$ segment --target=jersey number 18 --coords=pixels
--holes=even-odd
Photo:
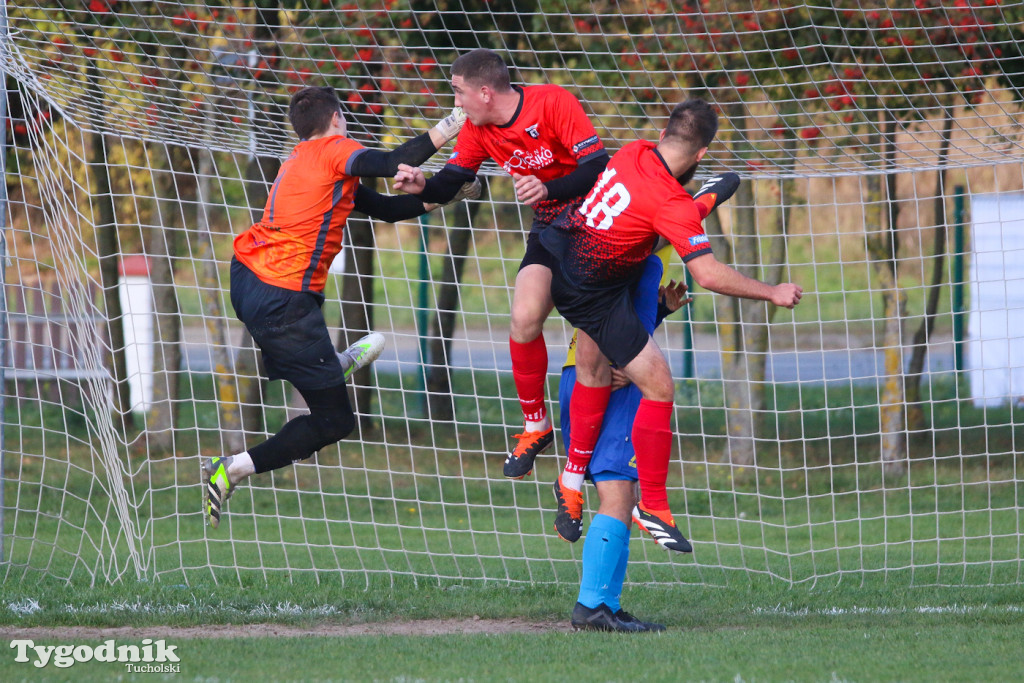
[[[606,230],[610,228],[614,218],[622,213],[629,205],[631,198],[629,192],[621,182],[617,182],[610,187],[606,187],[616,174],[616,169],[606,169],[602,174],[599,180],[578,211],[586,217],[586,225],[591,228],[599,230]],[[599,215],[601,220],[597,222]]]

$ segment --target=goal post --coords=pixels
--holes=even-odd
[[[260,3],[97,0],[34,0],[5,6],[11,31],[0,43],[0,68],[13,86],[4,92],[6,198],[1,219],[7,247],[4,309],[9,317],[0,381],[0,580],[102,583],[141,579],[181,583],[339,580],[357,585],[395,580],[575,583],[581,549],[555,537],[550,486],[565,459],[561,434],[527,481],[509,482],[500,474],[509,436],[521,426],[507,348],[511,291],[531,220],[504,171],[487,163],[483,198],[430,215],[430,224],[350,221],[340,271],[330,275],[323,312],[338,346],[372,328],[388,338],[383,357],[353,378],[359,425],[353,436],[288,469],[253,477],[231,498],[218,531],[203,525],[199,459],[265,438],[304,406],[289,387],[267,382],[227,295],[233,237],[249,226],[294,138],[284,119],[290,93],[306,84],[336,87],[357,140],[390,149],[426,129],[453,106],[448,67],[460,51],[483,44],[500,52],[521,84],[559,83],[577,95],[611,153],[636,138],[655,140],[673,106],[691,95],[707,98],[720,112],[721,130],[697,177],[732,169],[745,179],[739,192],[705,223],[715,256],[751,277],[801,283],[807,295],[793,312],[697,291],[687,316],[670,317],[655,335],[678,379],[669,499],[696,552],[673,557],[634,533],[630,582],[723,584],[754,580],[811,585],[897,581],[910,585],[992,585],[1020,583],[1020,396],[992,395],[975,405],[955,361],[957,311],[945,290],[991,284],[992,272],[957,275],[951,229],[952,186],[964,185],[968,197],[1023,188],[1020,2],[921,0],[898,9],[876,0],[851,0],[830,6],[733,0],[721,3],[625,0],[597,10],[590,2],[281,1]],[[571,330],[556,314],[547,323],[549,404],[556,417],[558,380]],[[119,295],[129,276],[143,282],[144,311]],[[152,321],[153,341],[131,334],[140,316]],[[587,487],[584,530],[597,507],[596,491]],[[986,248],[988,256],[1020,257],[1009,244]],[[128,386],[144,376],[142,399],[132,399]],[[148,265],[133,276],[122,266],[135,258]],[[676,258],[667,273],[680,281],[686,270]],[[436,172],[447,156],[444,150],[424,166]]]

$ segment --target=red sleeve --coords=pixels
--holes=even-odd
[[[579,161],[604,150],[604,146],[595,129],[577,98],[565,89],[558,88],[559,96],[550,98],[552,108],[549,112],[548,120],[557,122],[556,127],[559,139],[570,152],[573,158]]]
[[[455,146],[451,155],[447,161],[447,165],[456,167],[461,170],[474,174],[478,171],[480,167],[490,156],[481,143],[481,134],[478,128],[471,123],[467,121],[456,140]]]
[[[326,145],[324,153],[328,168],[338,177],[345,176],[345,172],[350,158],[356,153],[364,149],[362,145],[356,141],[348,138],[338,137]]]
[[[685,263],[697,256],[712,252],[709,241],[701,222],[706,213],[702,213],[701,208],[688,196],[675,198],[665,203],[657,214],[654,225],[655,231],[669,240]]]

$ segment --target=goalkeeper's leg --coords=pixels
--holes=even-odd
[[[205,509],[210,525],[216,528],[219,524],[225,504],[239,484],[252,474],[271,471],[310,457],[317,451],[344,438],[352,432],[355,426],[355,418],[349,402],[346,386],[342,384],[322,389],[299,389],[311,412],[295,418],[286,423],[281,430],[267,440],[243,453],[206,459],[202,466],[206,488]]]

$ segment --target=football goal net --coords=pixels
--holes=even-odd
[[[577,95],[611,153],[635,139],[656,140],[673,106],[689,97],[707,98],[720,112],[721,129],[694,182],[726,169],[744,178],[738,193],[705,222],[716,258],[762,281],[797,281],[806,295],[794,311],[691,289],[696,300],[655,332],[677,379],[669,500],[695,552],[675,556],[634,532],[628,582],[725,584],[758,579],[797,584],[894,581],[909,585],[995,585],[1022,581],[1019,449],[1024,391],[1024,196],[1022,2],[988,0],[819,3],[679,0],[555,1],[288,0],[249,2],[29,0],[5,4],[0,27],[5,187],[2,203],[3,289],[0,383],[0,580],[239,582],[277,580],[394,581],[576,582],[582,544],[567,545],[554,534],[551,484],[565,463],[562,436],[522,482],[501,476],[510,435],[523,427],[507,354],[511,290],[532,218],[498,165],[483,166],[484,195],[411,221],[388,225],[353,213],[328,281],[324,313],[339,350],[373,329],[387,338],[383,356],[350,383],[359,425],[351,437],[290,468],[252,477],[234,494],[216,531],[204,525],[199,457],[233,453],[263,439],[305,408],[290,386],[267,381],[254,343],[234,316],[227,291],[233,237],[259,217],[281,162],[296,142],[285,116],[290,93],[307,84],[336,87],[355,140],[386,150],[428,129],[454,106],[447,67],[462,51],[487,46],[505,58],[518,85],[559,84]],[[555,314],[546,325],[549,409],[558,418],[557,386],[571,329]],[[598,504],[595,490],[587,486],[584,531]],[[686,269],[675,256],[665,274],[680,281]],[[444,149],[424,166],[428,174],[444,166]]]

